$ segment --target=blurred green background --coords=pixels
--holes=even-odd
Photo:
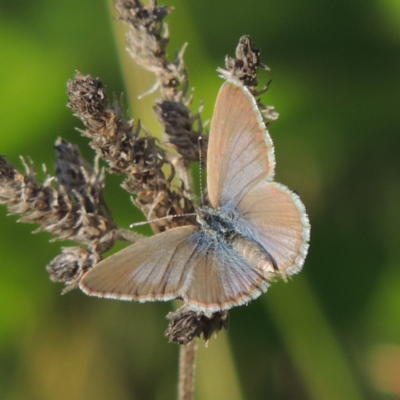
[[[277,180],[297,191],[306,205],[312,226],[310,251],[303,272],[288,283],[275,283],[267,294],[246,307],[232,309],[230,330],[213,339],[206,350],[200,343],[196,384],[197,400],[284,399],[400,399],[400,243],[400,2],[396,0],[322,0],[298,1],[167,0],[177,9],[169,18],[171,34],[170,56],[187,41],[189,45],[185,60],[189,70],[191,86],[196,88],[193,110],[204,99],[204,119],[211,118],[214,101],[221,82],[215,68],[223,66],[225,54],[233,55],[240,35],[250,34],[273,72],[259,74],[263,84],[272,77],[274,82],[262,101],[275,106],[281,117],[269,128],[276,147]],[[0,398],[9,400],[172,399],[176,397],[178,346],[168,343],[163,333],[167,326],[165,316],[173,307],[172,303],[140,304],[88,298],[77,290],[60,297],[62,287],[49,281],[44,266],[59,253],[61,243],[49,243],[49,234],[32,235],[33,226],[20,224],[1,207],[0,218]],[[134,98],[151,86],[153,77],[134,66],[124,54],[120,24],[112,20],[113,8],[105,1],[0,0],[0,114],[1,118],[0,151],[19,168],[19,155],[32,156],[39,170],[42,162],[51,167],[54,159],[53,143],[59,135],[78,144],[89,161],[94,155],[74,128],[82,126],[66,106],[66,81],[73,77],[75,69],[102,79],[110,95],[124,93],[134,118],[141,118],[150,131],[160,132],[151,107],[154,95],[139,102]],[[118,224],[125,227],[142,218],[130,204],[129,196],[119,186],[121,177],[108,176],[106,198]]]

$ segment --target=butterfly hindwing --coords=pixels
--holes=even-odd
[[[283,276],[290,275],[300,271],[307,253],[310,230],[310,224],[303,204],[298,196],[283,185],[275,182],[262,182],[246,194],[237,206],[238,222],[237,227],[238,231],[260,244],[274,259],[279,270]]]
[[[267,290],[268,282],[261,273],[254,268],[241,256],[232,249],[229,244],[212,240],[200,231],[192,237],[199,245],[197,253],[191,260],[193,266],[189,284],[183,295],[183,300],[194,308],[209,311],[217,311],[231,308],[231,307],[246,303],[257,297],[263,292]]]

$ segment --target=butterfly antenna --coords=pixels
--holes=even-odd
[[[202,159],[201,144],[202,138],[200,135],[198,138],[198,143],[199,161],[199,181],[200,189],[201,203],[203,207],[204,205],[204,199],[202,179],[202,172],[203,174],[202,167]]]
[[[171,215],[163,217],[148,221],[144,221],[130,224],[130,228],[141,226],[148,224],[149,224],[160,221],[161,220],[170,219],[180,217],[191,216],[195,216],[198,214],[194,213],[184,213],[186,214]]]

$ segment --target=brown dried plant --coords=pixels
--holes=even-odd
[[[164,218],[194,212],[189,165],[192,161],[207,160],[208,133],[204,130],[201,117],[201,107],[193,114],[189,107],[193,100],[193,91],[189,91],[188,73],[183,60],[185,45],[172,61],[168,61],[166,49],[169,41],[169,31],[164,19],[172,10],[151,0],[146,7],[138,0],[114,0],[119,17],[128,27],[127,39],[128,50],[134,61],[154,74],[156,82],[150,91],[160,90],[161,98],[156,101],[154,110],[164,129],[164,138],[175,153],[166,152],[151,134],[142,130],[140,124],[124,117],[123,108],[118,100],[109,101],[101,81],[78,72],[68,84],[69,106],[84,125],[85,129],[79,132],[90,139],[89,145],[97,152],[93,166],[83,159],[77,147],[61,138],[57,139],[55,145],[56,154],[55,175],[51,176],[45,169],[45,180],[39,180],[32,161],[21,159],[26,172],[20,171],[0,155],[0,202],[8,207],[9,213],[21,215],[20,222],[34,223],[40,226],[35,232],[47,231],[53,235],[55,240],[73,240],[82,246],[62,248],[61,254],[46,266],[52,281],[65,283],[64,293],[78,286],[81,277],[102,259],[102,254],[112,248],[117,239],[134,243],[142,238],[140,234],[117,227],[104,200],[105,171],[99,168],[100,157],[109,165],[108,172],[126,176],[122,187],[133,196],[134,205],[142,211],[156,233],[178,226],[195,223],[194,217]],[[169,326],[166,333],[170,340],[181,345],[180,374],[180,398],[192,398],[196,338],[202,336],[207,344],[213,333],[228,327],[228,311],[206,314],[185,306],[168,314]],[[253,46],[249,36],[242,36],[236,51],[236,58],[226,57],[226,70],[219,69],[222,77],[239,79],[256,96],[267,90],[268,85],[258,92],[257,68],[269,69],[260,62],[260,52]],[[276,119],[278,114],[271,108],[258,103],[268,123]],[[182,184],[174,186],[173,179],[176,174]]]

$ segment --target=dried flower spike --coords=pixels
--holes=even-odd
[[[11,214],[23,214],[18,222],[36,223],[41,226],[34,232],[46,231],[52,233],[57,241],[68,239],[90,246],[100,253],[109,249],[113,244],[114,240],[113,233],[114,226],[109,212],[101,213],[99,206],[103,201],[84,192],[79,193],[79,188],[64,187],[55,177],[50,176],[45,169],[46,177],[43,183],[38,179],[32,161],[24,162],[26,174],[20,172],[4,158],[0,156],[0,203],[6,204]],[[90,191],[94,179],[91,171],[85,170],[86,186]],[[101,187],[93,192],[101,193]],[[97,180],[96,184],[101,184]]]
[[[258,68],[262,68],[269,71],[269,67],[261,62],[261,57],[260,50],[255,47],[252,42],[250,36],[245,35],[240,38],[236,51],[236,58],[232,58],[227,56],[225,60],[226,70],[219,68],[218,70],[224,78],[241,81],[244,86],[248,87],[250,91],[255,97],[259,96],[267,91],[271,82],[270,80],[261,90],[257,90],[258,83],[257,74]],[[273,106],[266,106],[259,101],[257,103],[260,110],[268,125],[279,117]]]
[[[82,134],[91,139],[90,145],[94,148],[99,156],[108,162],[111,172],[128,175],[123,184],[126,190],[136,196],[135,205],[143,211],[149,221],[171,215],[175,215],[193,212],[193,205],[183,194],[183,187],[172,190],[171,183],[174,174],[174,170],[167,160],[164,150],[156,144],[156,140],[149,135],[140,135],[141,131],[140,126],[134,131],[132,120],[124,120],[121,108],[116,101],[110,106],[102,84],[100,80],[83,75],[78,72],[74,80],[68,82],[68,92],[70,99],[68,104],[85,125],[87,129]],[[156,233],[175,226],[187,224],[193,220],[186,217],[155,221],[152,225]],[[166,177],[162,167],[168,163],[170,167],[170,175]]]
[[[177,151],[185,165],[175,164],[178,169],[179,177],[189,186],[190,182],[185,171],[188,162],[199,161],[199,150],[198,137],[204,132],[200,114],[201,106],[194,116],[188,107],[192,100],[191,96],[186,100],[188,88],[188,74],[183,59],[185,45],[172,62],[168,60],[166,49],[169,42],[169,34],[168,25],[162,20],[173,10],[164,6],[157,6],[157,1],[150,1],[148,6],[143,6],[139,0],[116,0],[116,7],[120,17],[128,26],[127,40],[129,53],[137,64],[154,73],[156,81],[149,93],[159,89],[162,98],[156,101],[155,110],[157,116],[165,131],[165,136],[171,146]],[[201,144],[202,159],[206,161],[207,141],[206,136]],[[197,129],[194,129],[194,124],[197,124]]]
[[[214,333],[216,334],[223,328],[227,331],[229,322],[229,315],[227,311],[223,311],[214,313],[206,313],[190,309],[189,307],[185,305],[177,310],[168,314],[169,326],[165,333],[171,342],[177,343],[184,346],[197,337],[202,337],[206,344],[207,344]]]
[[[46,269],[50,276],[50,279],[54,282],[63,282],[66,286],[62,293],[64,294],[78,286],[80,280],[84,274],[86,272],[99,262],[101,259],[98,253],[89,250],[81,247],[65,247],[61,249],[63,253],[59,255],[46,266]]]

